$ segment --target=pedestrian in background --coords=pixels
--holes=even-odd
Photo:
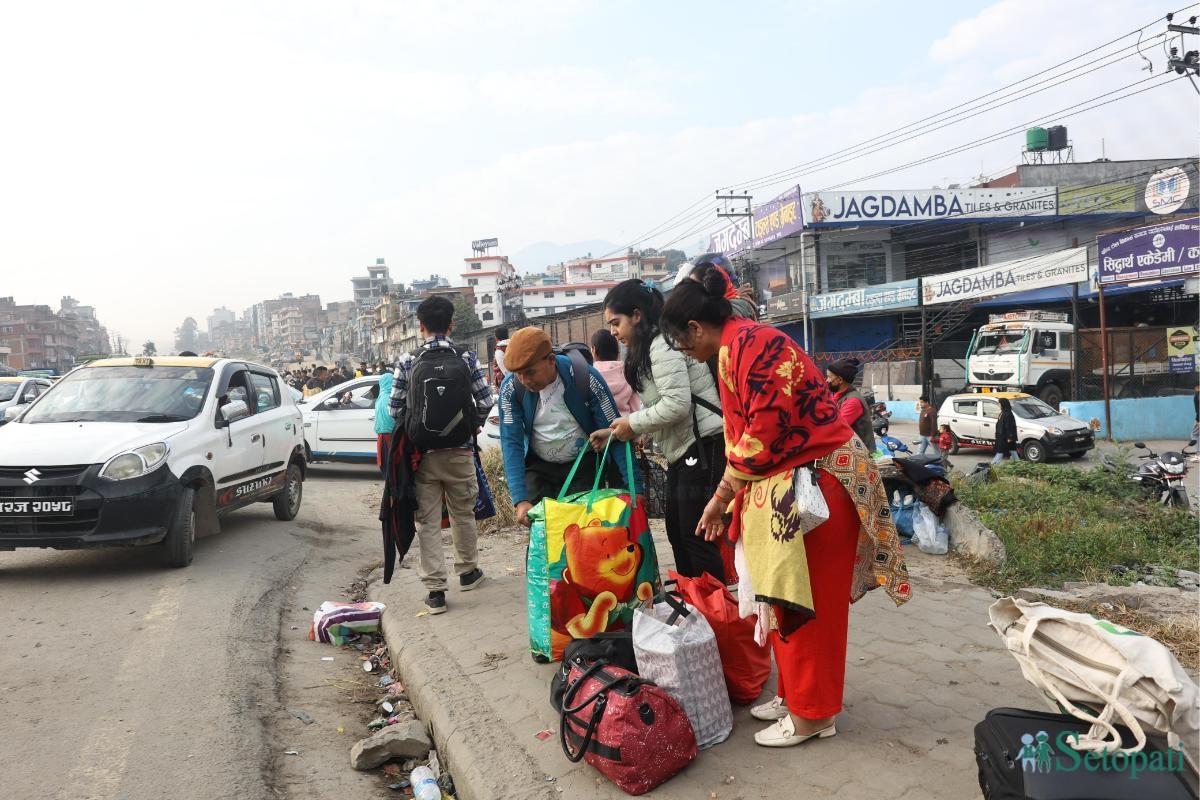
[[[508,370],[505,365],[504,360],[505,352],[509,343],[509,334],[507,326],[498,326],[494,332],[496,343],[493,359],[493,374],[494,384],[498,390],[505,377],[508,375]]]
[[[1007,456],[1012,460],[1020,460],[1017,427],[1015,416],[1008,398],[999,398],[1000,413],[996,421],[995,430],[994,456],[991,464],[999,464]]]
[[[593,449],[602,450],[610,434],[624,442],[648,434],[659,444],[668,463],[667,473],[665,526],[678,573],[686,577],[699,577],[704,571],[725,583],[725,568],[719,544],[697,535],[697,525],[705,504],[716,489],[726,465],[720,400],[710,367],[670,348],[660,332],[660,319],[664,302],[661,292],[637,279],[625,280],[609,291],[604,302],[604,316],[617,340],[626,346],[624,378],[642,398],[643,409],[613,421],[610,431],[599,431],[591,435]],[[709,266],[697,268],[692,274],[718,268]]]
[[[924,455],[931,445],[935,455],[940,455],[939,445],[936,438],[938,433],[937,414],[927,395],[919,398],[920,410],[918,424],[918,429],[921,440],[921,445],[917,455]]]
[[[375,404],[374,427],[377,438],[377,465],[386,480],[389,455],[391,451],[392,436],[396,423],[390,413],[390,402],[394,381],[394,374],[380,370],[379,379],[375,392]]]
[[[874,452],[876,447],[869,408],[863,397],[853,385],[861,362],[855,358],[845,358],[831,362],[826,371],[826,380],[832,392],[840,416],[860,438],[867,447],[868,452]]]
[[[624,364],[620,359],[620,344],[609,330],[601,329],[594,332],[591,338],[591,349],[593,356],[593,365],[603,376],[611,391],[621,416],[626,416],[641,408],[640,396],[627,381],[624,372]]]

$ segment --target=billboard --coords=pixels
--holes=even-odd
[[[1099,283],[1103,285],[1128,283],[1139,281],[1183,278],[1200,273],[1200,217],[1140,227],[1114,234],[1097,237]]]
[[[925,306],[976,298],[980,298],[1088,280],[1087,247],[1078,247],[1038,256],[1016,259],[976,268],[922,278],[922,299]]]
[[[484,251],[498,246],[498,238],[490,238],[486,239],[474,240],[472,243],[472,250],[478,252]]]
[[[724,227],[710,237],[709,252],[721,252],[729,256],[738,255],[751,248],[750,238],[753,233],[753,248],[761,247],[800,232],[804,224],[800,187],[793,187],[782,194],[753,209],[751,220],[741,218]]]
[[[919,305],[918,278],[860,288],[810,296],[809,316],[814,318],[838,316],[855,313],[907,308]]]
[[[1010,187],[993,189],[895,190],[809,193],[804,195],[804,205],[810,227],[828,227],[930,221],[984,220],[1052,216],[1058,213],[1057,189],[1053,187]]]
[[[1065,215],[1133,213],[1137,211],[1137,201],[1138,188],[1134,183],[1112,182],[1074,187],[1058,187],[1058,214]]]

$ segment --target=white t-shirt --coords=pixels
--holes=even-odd
[[[558,375],[555,381],[540,392],[538,405],[534,415],[531,448],[538,457],[548,462],[565,463],[573,461],[587,442],[587,436],[567,406],[562,376]]]

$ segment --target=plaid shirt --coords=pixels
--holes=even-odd
[[[402,424],[406,415],[409,380],[412,369],[416,361],[416,355],[407,353],[400,358],[394,371],[394,382],[390,400],[389,413],[398,422]],[[471,374],[473,394],[480,419],[484,419],[494,404],[491,385],[475,354],[470,351],[462,351],[462,357]],[[451,339],[444,335],[436,335],[427,339],[421,349],[438,347],[453,348],[454,344]]]

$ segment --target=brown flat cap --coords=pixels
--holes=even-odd
[[[516,331],[510,338],[505,352],[504,361],[505,368],[510,372],[522,370],[549,354],[553,349],[550,337],[542,329],[531,326]]]

